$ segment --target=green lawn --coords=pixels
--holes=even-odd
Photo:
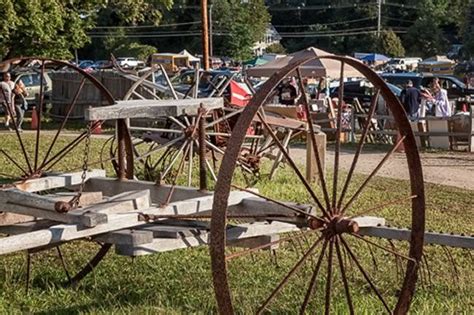
[[[0,280],[0,313],[80,314],[84,313],[103,314],[212,313],[216,311],[212,284],[210,262],[207,248],[203,247],[134,258],[122,257],[111,252],[94,272],[75,289],[62,287],[66,277],[56,251],[50,250],[32,255],[32,272],[29,295],[25,294],[26,253],[20,253],[1,257]],[[458,249],[447,249],[437,246],[426,246],[425,251],[429,268],[424,264],[411,310],[415,314],[474,314],[473,281],[474,277],[472,252]],[[263,251],[229,262],[230,280],[238,313],[251,313],[295,263],[314,238],[310,236],[306,239],[285,243],[276,251],[276,261],[269,251]],[[443,186],[426,184],[427,209],[426,222],[427,230],[474,234],[474,211],[472,203],[472,192]],[[398,276],[396,259],[382,250],[374,249],[372,254],[364,243],[349,240],[362,263],[374,279],[388,301],[393,303],[400,281]],[[304,266],[277,297],[271,307],[271,312],[278,314],[296,313],[303,299],[315,263]],[[282,169],[272,181],[263,177],[256,185],[261,193],[283,200],[306,202],[310,200],[300,182],[286,169]],[[376,178],[354,206],[354,214],[368,208],[372,204],[406,195],[409,184],[405,181]],[[357,313],[370,314],[383,313],[383,308],[353,265],[347,264],[352,296]],[[86,242],[76,242],[60,247],[71,272],[81,266],[97,249],[96,245]],[[373,215],[386,217],[389,223],[399,227],[407,227],[410,212],[406,204],[389,206]],[[334,259],[334,270],[332,312],[336,314],[348,313],[337,263]],[[319,314],[324,311],[324,294],[326,264],[324,263],[317,282],[317,291],[309,309]],[[80,147],[58,164],[55,170],[70,169],[75,165],[81,166],[84,150]],[[0,135],[0,146],[21,157],[12,136]],[[98,156],[105,139],[93,139],[91,160],[98,160]],[[14,173],[18,171],[0,154],[1,173]],[[349,195],[365,178],[357,176]],[[406,243],[395,242],[396,249],[402,252],[406,249]],[[46,147],[51,135],[42,137],[42,147]],[[30,154],[34,146],[31,136],[27,145]],[[388,246],[387,240],[374,240],[384,246]],[[236,175],[236,182],[242,182],[241,175]],[[108,174],[113,174],[112,168],[107,164]],[[450,255],[454,258],[455,264],[450,263]],[[65,143],[70,139],[65,137],[60,140]],[[265,164],[263,173],[270,167]]]

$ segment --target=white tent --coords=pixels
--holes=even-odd
[[[198,58],[194,56],[185,49],[183,50],[178,54],[183,55],[188,57],[190,62],[200,62],[200,58]]]
[[[334,54],[312,47],[307,48],[307,49],[299,51],[287,56],[273,60],[263,65],[251,68],[247,70],[247,76],[265,77],[269,77],[281,69],[288,65],[309,57],[314,57],[331,56]],[[314,59],[301,66],[300,70],[303,76],[308,77],[328,77],[334,79],[338,79],[340,76],[341,63],[339,61],[330,59]],[[361,74],[351,66],[345,65],[344,68],[344,77],[361,77]]]

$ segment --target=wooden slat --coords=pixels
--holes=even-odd
[[[18,189],[30,192],[38,192],[58,188],[67,187],[80,184],[82,180],[81,177],[82,173],[82,172],[69,173],[54,175],[52,174],[41,178],[28,180],[24,182],[15,183],[15,185]],[[90,178],[97,177],[106,177],[106,170],[94,169],[86,172],[86,181]]]
[[[89,228],[81,228],[80,226],[72,224],[65,224],[55,225],[48,228],[18,235],[11,236],[0,239],[0,255],[28,249],[35,248],[51,244],[59,243],[101,234],[146,224],[147,222],[141,220],[139,214],[133,213],[113,214],[108,216],[108,222]],[[207,196],[183,201],[175,202],[163,207],[154,207],[147,209],[143,209],[139,212],[149,215],[169,215],[174,214],[187,215],[196,213],[209,213],[212,208],[213,200],[213,196]],[[248,193],[237,191],[230,194],[228,201],[230,206],[240,203],[243,199],[252,196]],[[93,212],[93,208],[88,209]]]
[[[155,118],[167,116],[171,116],[175,117],[183,115],[187,115],[196,116],[201,105],[207,110],[222,108],[224,104],[223,98],[204,98],[200,99],[161,100],[138,100],[118,101],[116,105],[93,107],[86,110],[85,115],[85,119],[89,121],[100,120],[135,118]]]
[[[176,239],[164,238],[154,239],[152,243],[136,246],[116,245],[116,254],[128,256],[137,256],[150,254],[203,245],[207,245],[209,241],[209,233],[203,233],[199,235]],[[292,224],[277,222],[270,223],[266,222],[255,222],[257,223],[244,224],[230,228],[227,230],[226,240],[231,243],[237,240],[251,238],[259,236],[276,234],[289,232],[299,230]]]
[[[426,232],[424,238],[424,244],[434,244],[453,247],[459,248],[474,249],[474,237],[470,236],[458,235],[445,234],[429,232]],[[411,237],[411,230],[405,229],[401,229],[379,226],[381,227],[376,226],[374,227],[364,227],[360,229],[359,234],[363,235],[383,238],[388,239],[402,240],[409,241]]]

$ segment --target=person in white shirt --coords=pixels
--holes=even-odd
[[[449,102],[448,96],[446,90],[441,88],[441,86],[436,82],[433,87],[434,96],[430,98],[435,107],[435,116],[438,117],[450,117],[452,114],[451,106]]]
[[[8,89],[8,92],[1,96],[2,101],[1,101],[4,107],[5,111],[5,127],[9,128],[11,130],[10,126],[10,122],[14,118],[10,115],[15,115],[15,110],[13,100],[13,96],[12,92],[15,86],[14,82],[11,80],[11,76],[10,73],[6,72],[3,75],[2,87],[5,92],[5,87],[3,86],[7,85],[8,86],[7,91]],[[8,96],[6,99],[4,97]]]

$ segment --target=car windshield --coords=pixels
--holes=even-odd
[[[466,85],[461,81],[457,78],[455,77],[449,77],[450,79],[451,80],[458,86],[461,88],[464,88],[462,89],[466,88]]]

